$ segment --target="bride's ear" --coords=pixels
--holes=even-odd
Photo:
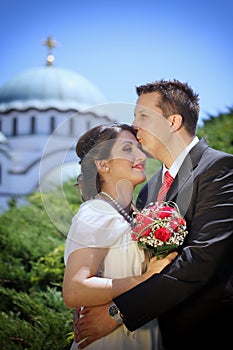
[[[103,173],[109,172],[110,170],[110,169],[106,160],[95,160],[95,163],[98,170],[98,172]]]

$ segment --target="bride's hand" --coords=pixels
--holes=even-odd
[[[162,259],[158,259],[157,257],[153,257],[150,261],[148,265],[146,273],[151,275],[151,276],[156,273],[159,273],[176,258],[178,254],[177,252],[172,252]]]

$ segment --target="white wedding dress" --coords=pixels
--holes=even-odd
[[[121,278],[141,274],[145,265],[145,259],[144,252],[138,248],[137,243],[131,240],[131,231],[130,224],[108,203],[99,199],[93,199],[83,203],[80,207],[78,212],[73,218],[71,226],[67,237],[64,257],[65,265],[70,254],[77,249],[88,247],[108,247],[109,249],[102,264],[99,268],[98,276],[113,278]],[[123,324],[110,334],[98,340],[86,347],[89,350],[93,349],[98,350],[162,350],[161,340],[157,320],[153,320],[137,330],[133,332],[129,332]],[[78,344],[74,342],[70,350],[78,350]]]

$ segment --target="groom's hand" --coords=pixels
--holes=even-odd
[[[79,312],[80,318],[76,320],[75,335],[75,342],[80,342],[82,339],[83,341],[77,348],[82,349],[88,345],[97,340],[110,333],[118,327],[120,326],[110,315],[109,317],[108,308],[109,304],[105,304],[100,306],[86,307],[81,311]]]

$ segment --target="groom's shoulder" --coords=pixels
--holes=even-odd
[[[191,151],[190,154],[192,159],[199,159],[198,163],[200,164],[205,163],[206,166],[208,166],[215,163],[222,162],[228,162],[230,166],[230,164],[232,164],[233,159],[233,155],[229,153],[217,149],[212,147],[208,144],[204,138],[203,137]]]
[[[203,161],[210,163],[215,162],[213,163],[223,162],[227,162],[229,165],[232,164],[233,160],[233,155],[229,153],[210,147],[208,147],[204,153],[202,158],[202,162]]]

